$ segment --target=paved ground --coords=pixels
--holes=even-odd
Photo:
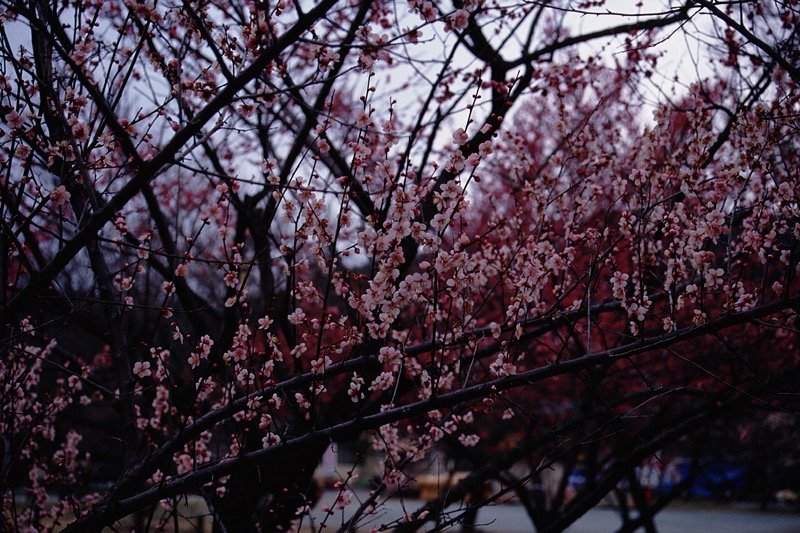
[[[800,533],[800,512],[776,511],[761,513],[754,505],[740,504],[717,505],[703,504],[681,504],[663,511],[655,517],[658,533]],[[488,533],[529,533],[534,531],[530,521],[522,506],[514,504],[504,504],[481,509],[478,515],[479,532]],[[567,529],[565,533],[614,533],[622,523],[616,510],[598,508],[591,511]],[[413,511],[421,504],[418,500],[404,500],[392,498],[372,521],[363,524],[359,531],[369,532],[372,527],[390,523],[402,517],[405,510]],[[319,524],[323,514],[321,509],[325,505],[332,505],[336,497],[336,492],[326,492],[314,511],[315,523]],[[335,531],[342,522],[341,513],[328,518],[325,531]]]

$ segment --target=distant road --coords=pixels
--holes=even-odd
[[[754,508],[728,507],[705,508],[690,506],[679,506],[674,508],[668,508],[656,515],[655,522],[658,533],[800,533],[800,513],[776,512],[761,512]],[[616,531],[622,523],[617,512],[611,509],[594,509],[565,531],[569,533],[610,533]]]
[[[702,504],[678,504],[674,507],[666,509],[657,515],[655,520],[658,533],[800,533],[800,512],[777,511],[759,512],[756,507],[744,504],[732,504],[724,506],[713,506]],[[522,506],[513,503],[481,508],[477,518],[478,530],[483,533],[530,533],[534,531],[530,520]],[[590,511],[565,531],[569,533],[615,533],[622,523],[617,511],[606,508],[598,508]],[[371,528],[390,523],[404,515],[404,508],[412,512],[420,506],[420,500],[391,498],[371,521],[364,521],[357,531],[369,532]],[[317,526],[323,515],[321,508],[325,505],[332,505],[336,497],[336,492],[325,492],[312,513]],[[343,516],[339,512],[328,518],[325,531],[335,531],[342,522]]]

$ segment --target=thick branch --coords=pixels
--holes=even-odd
[[[246,464],[258,464],[267,461],[280,450],[304,444],[313,439],[336,439],[343,435],[351,435],[355,432],[378,428],[383,425],[425,414],[433,410],[451,407],[462,403],[495,396],[503,391],[538,382],[560,375],[572,374],[617,359],[626,358],[670,346],[680,342],[739,325],[800,305],[800,295],[793,298],[755,308],[749,311],[729,314],[710,321],[698,327],[693,327],[670,333],[658,338],[642,340],[616,348],[501,378],[391,409],[314,430],[310,433],[287,439],[279,446],[242,454],[237,458],[201,466],[195,471],[172,479],[138,494],[113,503],[104,498],[105,505],[97,505],[95,514],[80,520],[75,524],[101,523],[105,520],[115,520],[137,509],[165,498],[190,491],[214,479],[230,474]],[[151,474],[164,458],[170,458],[177,448],[236,412],[244,410],[248,399],[283,391],[315,378],[310,374],[304,374],[239,399],[218,410],[201,417],[144,461],[131,470],[128,478],[120,482],[121,486],[137,486],[133,482]],[[328,369],[332,372],[351,367],[353,361],[347,361]],[[109,494],[118,494],[120,490],[111,490]]]
[[[336,0],[326,0],[316,6],[290,28],[231,82],[185,126],[175,134],[172,138],[153,159],[132,170],[136,173],[106,205],[91,216],[86,223],[76,234],[53,258],[0,312],[0,322],[7,324],[14,321],[14,317],[26,304],[39,295],[68,264],[127,203],[141,191],[142,187],[153,179],[167,166],[173,163],[175,156],[214,116],[231,102],[235,95],[254,79],[260,75],[269,63],[277,58],[279,54],[291,45],[335,4]],[[91,84],[86,88],[92,93],[98,93]],[[93,98],[99,97],[104,102],[102,95],[92,94]]]

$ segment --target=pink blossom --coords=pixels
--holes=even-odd
[[[394,383],[394,375],[389,372],[382,372],[379,376],[375,378],[369,388],[370,390],[377,391],[384,391],[389,389]]]
[[[288,321],[292,324],[297,325],[301,324],[305,318],[305,313],[302,309],[298,308],[287,317]]]
[[[374,126],[374,124],[368,113],[364,110],[360,110],[356,117],[355,124],[357,128],[364,129],[370,128]]]
[[[365,380],[356,373],[354,373],[350,383],[347,393],[350,397],[353,402],[357,402],[365,397],[361,390]]]
[[[12,128],[17,128],[21,127],[24,123],[24,119],[16,110],[12,110],[12,111],[5,115],[5,119],[8,126]]]
[[[188,271],[188,263],[184,262],[185,263],[181,263],[176,267],[175,272],[175,276],[180,277],[184,277],[187,275]]]
[[[490,366],[490,370],[495,376],[500,377],[515,375],[517,372],[516,366],[511,362],[508,359],[504,354],[500,354]]]
[[[49,197],[51,202],[53,202],[55,206],[61,207],[65,206],[70,199],[71,195],[66,189],[64,185],[60,185],[50,193]]]
[[[343,509],[349,505],[352,501],[353,497],[353,493],[348,490],[343,490],[337,495],[336,504],[336,508]]]
[[[458,128],[453,134],[453,140],[454,144],[459,145],[464,145],[468,141],[469,137],[464,128]]]
[[[311,369],[312,373],[321,374],[333,363],[329,356],[325,355],[324,357],[311,361]]]
[[[257,107],[254,103],[250,102],[244,102],[239,105],[238,110],[241,115],[245,117],[249,117],[253,114]]]
[[[134,278],[127,276],[129,277],[124,277],[119,280],[119,284],[120,290],[125,291],[130,291],[133,286],[135,281]]]
[[[617,299],[623,300],[625,297],[625,293],[629,276],[628,274],[617,271],[613,275],[611,281],[613,292],[613,297]]]
[[[16,149],[14,153],[15,156],[20,159],[27,159],[30,155],[32,151],[30,147],[26,144],[19,144]]]
[[[133,370],[133,374],[139,378],[143,378],[147,377],[151,375],[150,366],[151,366],[150,362],[144,361],[146,362],[139,362],[134,363]]]
[[[457,438],[461,444],[466,447],[473,447],[478,444],[480,440],[479,436],[474,434],[468,435],[461,435]]]
[[[299,406],[305,409],[310,409],[311,405],[307,398],[302,393],[298,392],[299,393],[295,393],[295,399]]]
[[[224,282],[226,286],[233,288],[237,286],[239,282],[238,273],[234,270],[230,270],[225,273],[224,278]]]
[[[704,278],[706,283],[710,289],[715,288],[723,283],[724,270],[721,268],[711,268],[706,271]]]
[[[378,358],[380,362],[392,365],[396,364],[400,364],[402,360],[402,352],[393,347],[385,346],[380,349],[379,352]]]
[[[435,20],[438,14],[436,9],[431,1],[427,0],[411,0],[409,3],[414,9],[417,13],[418,12],[423,19],[428,22]]]
[[[452,27],[457,30],[463,30],[467,28],[469,20],[469,12],[464,9],[458,9],[450,16],[449,21]]]
[[[74,137],[76,141],[81,142],[86,142],[89,138],[89,131],[87,123],[81,122],[76,118],[71,121],[71,130]]]

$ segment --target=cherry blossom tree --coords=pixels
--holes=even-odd
[[[703,433],[717,423],[751,427],[761,412],[797,414],[793,392],[799,383],[800,215],[798,204],[798,15],[795,2],[667,1],[645,5],[601,1],[297,2],[38,0],[1,3],[2,337],[0,354],[3,526],[13,531],[99,531],[134,513],[150,512],[145,528],[176,527],[183,496],[203,495],[216,531],[284,530],[293,527],[393,530],[446,529],[503,496],[517,495],[539,531],[561,531],[627,480],[640,513],[625,516],[624,530],[653,526],[652,517],[676,492],[648,501],[637,485],[636,469],[675,450],[701,450]],[[314,471],[328,445],[368,437],[383,455],[384,474],[363,502],[353,499],[354,475],[341,479],[337,503],[322,524],[310,520]],[[382,524],[376,513],[392,491],[411,483],[432,453],[444,451],[473,465],[467,478],[396,523]],[[556,464],[582,468],[584,483],[570,487],[565,476],[548,496],[534,488]],[[457,511],[443,509],[471,494]]]

